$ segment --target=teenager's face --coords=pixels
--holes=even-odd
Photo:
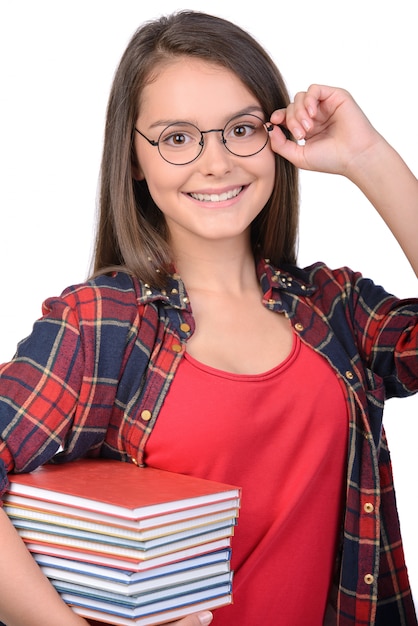
[[[224,146],[219,132],[204,134],[204,149],[197,159],[185,165],[173,165],[162,158],[157,147],[152,146],[140,133],[135,133],[135,146],[139,167],[136,173],[138,178],[145,178],[154,201],[164,214],[173,244],[190,245],[210,240],[243,238],[248,241],[249,228],[251,223],[267,202],[272,192],[275,173],[275,159],[269,143],[257,154],[247,157],[241,157],[231,154]],[[135,126],[150,139],[157,141],[161,132],[171,123],[182,121],[192,123],[202,130],[221,129],[234,116],[244,111],[253,113],[264,118],[258,101],[236,75],[227,69],[193,58],[181,58],[161,67],[155,80],[149,83],[143,90],[140,105],[140,113]]]

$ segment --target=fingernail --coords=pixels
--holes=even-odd
[[[202,625],[202,626],[206,626],[212,622],[213,616],[211,612],[201,612],[203,613],[199,613],[198,617],[200,622]]]
[[[292,132],[293,136],[298,140],[302,140],[304,137],[304,133],[298,128],[294,128]]]

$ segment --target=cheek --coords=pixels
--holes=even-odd
[[[167,164],[160,158],[161,163],[158,163],[151,167],[149,163],[143,168],[144,177],[147,183],[149,191],[154,201],[160,209],[164,212],[165,208],[174,202],[176,202],[185,178],[182,172],[177,171],[174,166]]]
[[[151,146],[137,146],[136,151],[137,165],[135,169],[135,173],[140,175],[140,179],[145,180],[151,195],[156,202],[157,196],[169,189],[173,184],[173,180],[174,176],[171,168],[160,156],[157,149]]]

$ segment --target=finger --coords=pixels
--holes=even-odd
[[[281,127],[282,126],[275,125],[273,130],[270,134],[270,144],[273,151],[298,166],[300,166],[300,160],[302,156],[301,151],[301,147],[296,142],[289,138],[290,134],[288,130]]]
[[[304,91],[296,94],[292,105],[288,111],[287,123],[292,132],[297,139],[306,138],[306,134],[312,130],[314,123],[314,119],[317,113],[318,107],[318,101],[316,97],[312,92]]]
[[[203,612],[196,613],[188,616],[180,620],[175,622],[171,622],[171,626],[208,626],[212,622],[213,616],[210,611],[201,611]]]
[[[304,131],[295,117],[293,111],[294,105],[290,104],[286,109],[280,109],[273,112],[270,119],[272,123],[280,128],[286,139],[290,139],[291,134],[294,138],[298,140],[304,138]]]
[[[307,107],[312,111],[311,117],[320,122],[328,118],[337,111],[340,106],[345,102],[352,101],[352,97],[346,90],[339,88],[324,85],[314,84],[307,89],[305,102]]]
[[[309,134],[314,128],[316,123],[324,121],[328,117],[329,112],[321,108],[338,90],[332,87],[316,84],[311,84],[307,91],[303,91],[297,92],[291,104],[285,109],[285,119],[284,122],[294,137],[298,140],[306,139]],[[271,121],[276,122],[275,116]],[[281,112],[281,119],[284,115]]]

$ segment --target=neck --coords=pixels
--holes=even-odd
[[[255,260],[250,246],[246,245],[237,248],[228,242],[216,242],[210,243],[196,251],[184,248],[175,252],[175,260],[176,269],[183,281],[188,291],[195,289],[216,292],[232,292],[239,293],[254,287],[258,283],[255,271]]]

